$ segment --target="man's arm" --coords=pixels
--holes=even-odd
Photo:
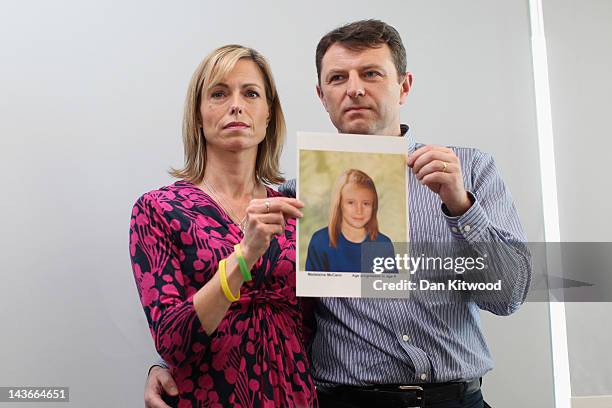
[[[525,243],[526,239],[512,199],[491,156],[482,152],[469,149],[455,151],[449,148],[429,145],[416,150],[408,159],[407,163],[413,170],[418,180],[440,196],[442,203],[441,210],[455,242],[468,250],[465,254],[474,257],[481,256],[486,259],[487,270],[481,271],[470,271],[463,274],[462,278],[468,282],[493,282],[501,281],[502,288],[499,292],[471,290],[472,298],[480,308],[498,315],[507,315],[513,313],[525,301],[531,278],[531,255]],[[467,175],[466,179],[471,185],[470,191],[466,191],[462,170],[466,171]],[[462,163],[459,156],[469,157],[469,163]]]
[[[498,315],[508,315],[516,311],[526,298],[531,278],[531,255],[526,243],[526,238],[510,193],[502,179],[492,157],[488,154],[478,151],[471,170],[472,186],[470,193],[474,200],[472,206],[461,216],[451,216],[443,205],[443,212],[454,239],[461,244],[467,244],[472,250],[472,256],[483,256],[487,268],[482,271],[473,270],[465,272],[463,278],[467,282],[486,282],[493,283],[501,281],[501,291],[472,290],[471,296],[481,309],[486,310]]]

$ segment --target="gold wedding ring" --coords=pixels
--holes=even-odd
[[[446,172],[447,170],[448,165],[447,163],[443,161],[442,163],[443,165],[442,172]]]
[[[269,213],[270,209],[270,203],[269,201],[265,201],[264,203],[266,207],[266,213]]]

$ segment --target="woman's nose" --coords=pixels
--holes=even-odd
[[[230,113],[231,115],[235,115],[242,114],[243,110],[242,101],[239,95],[236,95],[232,98],[230,108]]]

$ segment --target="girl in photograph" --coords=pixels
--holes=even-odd
[[[394,257],[394,251],[390,238],[379,231],[377,215],[378,209],[378,194],[372,178],[362,171],[357,169],[349,169],[342,173],[338,179],[332,193],[328,226],[317,231],[313,235],[309,244],[306,262],[306,271],[347,272],[372,272],[367,268],[362,268],[362,244],[375,242],[385,244],[375,246],[370,255],[390,257]]]

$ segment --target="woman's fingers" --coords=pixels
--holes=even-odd
[[[298,209],[303,207],[303,203],[297,199],[284,197],[271,197],[273,198],[259,199],[255,199],[251,201],[247,209],[247,212],[252,214],[257,213],[263,214],[281,212],[286,217],[298,218],[302,216],[302,212]]]

